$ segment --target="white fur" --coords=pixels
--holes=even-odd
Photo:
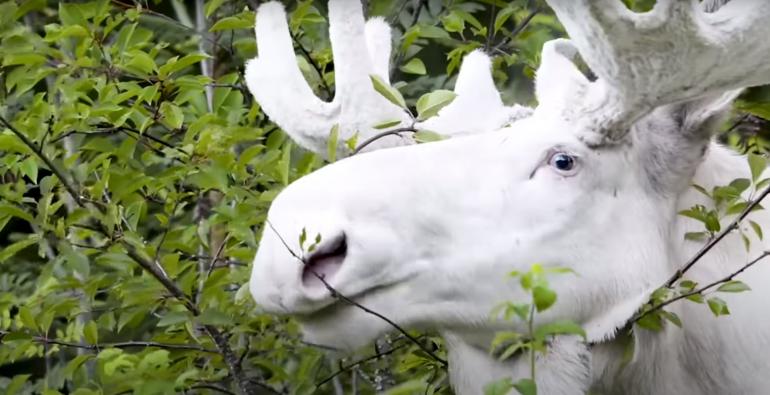
[[[762,394],[770,391],[770,319],[763,312],[770,297],[770,265],[758,264],[739,277],[753,288],[753,292],[723,295],[733,315],[714,319],[706,306],[682,301],[669,306],[684,321],[684,329],[669,325],[661,332],[638,331],[635,358],[621,370],[622,345],[615,332],[626,324],[652,291],[664,283],[703,244],[684,240],[685,232],[701,230],[703,225],[676,213],[706,200],[688,185],[695,183],[709,189],[749,175],[746,159],[710,142],[713,125],[735,95],[734,91],[700,100],[698,94],[680,105],[662,101],[636,121],[622,144],[598,147],[585,143],[583,115],[570,109],[586,90],[597,92],[570,61],[576,49],[568,40],[558,40],[546,45],[537,79],[538,107],[532,115],[496,132],[506,110],[493,88],[487,59],[478,52],[465,61],[456,89],[460,97],[439,116],[465,123],[472,134],[430,144],[383,149],[337,162],[291,184],[274,200],[254,263],[249,290],[265,311],[298,315],[307,341],[342,348],[357,348],[392,328],[388,323],[330,295],[326,288],[303,281],[303,266],[288,249],[300,254],[298,236],[304,228],[309,236],[322,235],[321,249],[344,233],[348,250],[338,271],[325,280],[340,293],[406,327],[440,330],[448,342],[451,381],[460,395],[480,394],[485,383],[499,378],[528,376],[526,362],[518,358],[499,363],[486,352],[496,330],[525,330],[525,323],[489,319],[490,310],[502,301],[523,301],[527,297],[517,283],[505,277],[512,270],[527,270],[532,263],[573,269],[577,274],[552,277],[551,282],[560,297],[552,308],[536,317],[536,325],[569,318],[585,327],[592,347],[574,338],[557,338],[537,363],[540,394],[580,394],[588,389],[603,394]],[[763,251],[768,243],[753,238],[751,251],[746,252],[738,234],[728,235],[685,276],[702,284],[726,276]],[[547,157],[556,150],[577,156],[578,169],[567,175],[548,165]],[[272,108],[268,113],[298,141],[307,130],[284,119],[295,108]],[[481,102],[497,118],[485,124],[472,109]],[[455,136],[454,123],[433,121],[437,132]],[[770,230],[770,214],[760,210],[749,217]],[[572,10],[596,9],[552,1]],[[339,6],[352,0],[332,0]],[[260,102],[269,99],[254,92]]]

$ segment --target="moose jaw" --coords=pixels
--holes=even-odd
[[[558,276],[551,281],[560,301],[535,319],[537,325],[568,318],[586,329],[588,343],[573,337],[557,337],[537,360],[537,386],[542,394],[579,394],[590,390],[605,394],[762,394],[770,391],[770,319],[763,313],[770,295],[770,266],[758,264],[738,276],[754,291],[725,296],[732,316],[715,320],[706,307],[692,303],[675,303],[666,307],[683,319],[683,328],[668,326],[660,332],[637,330],[634,358],[621,368],[623,346],[616,336],[650,295],[702,247],[702,242],[683,240],[684,233],[700,230],[701,224],[676,213],[707,200],[689,186],[695,183],[708,189],[750,176],[746,159],[712,142],[713,133],[740,88],[770,83],[770,23],[770,2],[759,0],[707,1],[659,0],[652,11],[641,14],[629,11],[619,0],[547,0],[571,37],[545,43],[536,80],[537,108],[505,107],[492,81],[489,57],[478,51],[467,55],[457,77],[455,100],[434,117],[416,125],[453,138],[414,146],[409,138],[392,135],[367,146],[368,153],[341,160],[294,182],[274,200],[254,263],[250,287],[254,300],[267,311],[298,316],[307,340],[339,348],[355,348],[392,329],[390,323],[336,298],[327,286],[405,327],[438,330],[447,339],[451,382],[459,394],[480,394],[485,383],[506,377],[528,377],[529,367],[523,357],[499,362],[486,351],[495,330],[524,330],[520,322],[490,321],[490,310],[499,302],[526,298],[519,286],[504,275],[512,270],[525,270],[534,262],[573,269],[577,276]],[[304,148],[325,155],[331,128],[338,125],[340,143],[360,132],[360,142],[380,132],[371,126],[395,118],[410,127],[410,117],[375,91],[368,76],[376,75],[389,84],[390,28],[379,18],[364,21],[359,0],[329,1],[330,36],[335,63],[336,97],[329,103],[315,97],[297,67],[283,7],[275,1],[259,7],[255,29],[260,56],[246,64],[247,86],[270,118]],[[768,248],[755,237],[748,252],[734,231],[687,272],[686,278],[705,284],[733,272]],[[297,234],[322,235],[321,245],[302,262]],[[578,52],[598,79],[589,82],[572,61]],[[749,217],[764,227],[770,224],[768,214],[760,210]],[[325,274],[324,281],[312,281],[307,264]]]

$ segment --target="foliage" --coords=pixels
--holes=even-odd
[[[257,53],[252,31],[256,1],[180,0],[60,2],[41,0],[0,0],[0,355],[0,386],[6,393],[149,394],[172,393],[333,393],[339,388],[354,388],[360,393],[420,394],[450,393],[445,370],[425,349],[445,357],[439,338],[419,334],[420,348],[402,335],[383,338],[370,350],[342,359],[301,341],[294,321],[261,313],[248,294],[249,268],[270,202],[285,185],[325,164],[318,157],[298,149],[265,116],[245,88],[242,64]],[[463,55],[479,47],[494,55],[494,75],[506,102],[532,102],[531,81],[542,43],[564,32],[542,1],[382,1],[368,1],[368,14],[385,16],[395,28],[393,86],[385,90],[419,117],[428,117],[452,99],[450,90]],[[302,71],[320,98],[333,97],[334,68],[326,30],[325,1],[289,1],[290,24]],[[726,139],[751,151],[765,146],[770,97],[764,90],[753,90],[740,100],[741,112]],[[540,291],[534,305],[547,309],[548,296]],[[417,140],[430,141],[436,137],[425,131]]]

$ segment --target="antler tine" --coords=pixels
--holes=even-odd
[[[517,105],[510,107],[505,107],[491,75],[491,61],[488,55],[480,50],[475,50],[464,57],[455,85],[454,91],[457,95],[456,99],[450,104],[442,109],[437,116],[431,118],[421,123],[418,127],[441,132],[445,135],[467,134],[494,130],[516,120],[530,115],[531,109]]]
[[[383,18],[379,17],[375,17],[366,21],[365,30],[368,51],[372,64],[373,73],[381,78],[386,84],[390,84],[389,68],[392,45],[391,28]]]
[[[307,84],[297,64],[292,42],[283,6],[277,2],[269,2],[260,6],[257,12],[255,32],[260,56],[247,62],[245,74],[247,86],[263,109],[275,123],[281,126],[300,145],[313,151],[321,152],[325,149],[329,131],[333,124],[335,109],[331,104],[321,101]]]
[[[565,109],[566,116],[576,118],[587,144],[596,145],[621,139],[636,120],[659,106],[688,100],[723,91],[770,82],[770,40],[761,39],[770,36],[770,2],[763,0],[733,0],[712,13],[705,11],[719,5],[712,1],[701,3],[697,0],[659,0],[651,12],[636,13],[629,10],[618,0],[547,0],[558,16],[584,60],[600,79],[587,85],[582,97],[572,105],[573,109]]]

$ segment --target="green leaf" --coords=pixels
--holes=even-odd
[[[406,109],[406,104],[404,99],[400,92],[396,89],[387,84],[378,76],[374,75],[370,75],[371,81],[375,90],[376,91],[385,98],[392,103],[402,108]]]
[[[413,137],[417,143],[425,143],[443,140],[444,137],[437,133],[431,131],[425,130],[421,130],[415,133],[414,133]]]
[[[34,330],[39,329],[37,324],[34,316],[30,310],[27,306],[20,306],[18,314],[19,318],[24,327]]]
[[[505,395],[509,394],[514,387],[512,379],[508,378],[503,379],[499,380],[486,384],[483,389],[485,395]]]
[[[707,300],[707,303],[710,309],[715,316],[729,315],[730,313],[726,303],[723,299],[716,297],[712,297]]]
[[[545,286],[538,285],[533,288],[532,293],[533,298],[537,311],[540,312],[544,311],[551,307],[557,300],[557,296],[555,292]]]
[[[90,321],[83,327],[83,334],[86,342],[93,345],[98,344],[98,328],[96,322]]]
[[[760,178],[767,165],[767,161],[765,157],[752,153],[748,154],[748,161],[751,173],[752,181],[754,184]]]
[[[424,75],[427,73],[426,68],[422,60],[418,58],[413,58],[405,64],[400,67],[400,70],[404,72],[409,74]]]
[[[740,281],[736,280],[732,280],[720,285],[717,289],[718,292],[727,292],[734,293],[743,292],[751,290],[748,285]]]
[[[0,252],[0,263],[4,262],[12,257],[22,250],[39,242],[40,240],[40,236],[36,234],[31,234],[26,238],[16,242],[4,247]]]
[[[30,157],[25,160],[19,165],[21,172],[31,180],[33,184],[37,184],[38,172],[38,168],[37,161],[32,157]]]
[[[21,389],[31,376],[30,374],[20,374],[22,375],[17,375],[13,377],[13,378],[8,385],[5,390],[5,395],[13,395],[17,393]]]
[[[499,11],[496,16],[494,23],[494,29],[493,31],[496,35],[502,27],[510,17],[514,14],[516,9],[510,6],[507,6]]]
[[[453,102],[457,96],[454,92],[446,90],[438,90],[426,94],[420,97],[416,103],[416,107],[418,114],[418,119],[424,120],[434,116],[442,109]]]
[[[560,335],[576,335],[581,336],[585,341],[586,333],[577,323],[566,320],[561,320],[539,326],[535,330],[535,337],[539,339],[544,339],[549,336]]]
[[[255,20],[253,12],[246,12],[236,16],[231,16],[225,17],[217,21],[209,30],[211,32],[226,30],[249,29],[254,27],[254,22]]]
[[[204,10],[204,14],[207,18],[211,16],[224,2],[224,0],[209,0],[205,3]]]
[[[159,76],[167,76],[172,74],[185,68],[200,62],[205,59],[210,58],[210,56],[206,54],[200,53],[195,53],[186,55],[181,58],[173,57],[168,60],[164,65],[159,68]]]
[[[762,229],[759,224],[752,220],[749,220],[749,223],[752,228],[756,234],[759,240],[763,240],[763,233]]]
[[[161,104],[159,110],[165,121],[171,129],[179,129],[183,125],[184,119],[184,115],[180,107],[170,102],[166,101]]]
[[[339,124],[335,124],[330,131],[329,138],[327,142],[327,155],[328,161],[332,163],[336,161],[336,156],[338,148],[339,132]]]
[[[462,32],[465,27],[465,21],[456,11],[452,11],[447,15],[442,18],[442,23],[446,31],[451,32]]]
[[[537,388],[536,384],[533,379],[529,378],[526,378],[518,380],[513,386],[521,395],[537,395]]]
[[[390,120],[382,122],[373,126],[373,128],[378,129],[386,129],[399,125],[403,121],[396,119],[392,120]]]

